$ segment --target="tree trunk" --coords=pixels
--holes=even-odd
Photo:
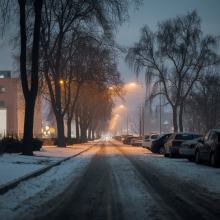
[[[81,125],[80,126],[81,140],[86,141],[87,139],[87,133],[86,135],[87,129],[86,131],[85,126]]]
[[[174,132],[178,132],[178,128],[177,117],[177,107],[175,106],[172,107],[173,113],[173,124]]]
[[[180,105],[179,116],[179,131],[182,132],[183,132],[183,104]]]
[[[92,138],[92,132],[91,128],[89,128],[88,133],[88,139],[91,140]]]
[[[92,138],[94,141],[95,137],[95,132],[93,128],[92,130]]]
[[[78,115],[79,114],[75,113],[75,117],[76,131],[76,139],[78,143],[80,137],[79,134],[79,124]]]
[[[69,141],[70,141],[72,137],[71,136],[71,131],[72,125],[71,127],[72,121],[72,119],[68,117],[67,122],[67,136]]]
[[[39,56],[40,34],[41,18],[42,6],[43,0],[35,0],[33,4],[34,4],[34,10],[35,14],[34,23],[33,38],[31,64],[31,78],[28,77],[27,73],[26,64],[27,66],[26,58],[27,40],[26,17],[26,0],[18,0],[20,13],[20,44],[21,42],[20,49],[20,75],[22,87],[23,92],[25,101],[25,118],[24,123],[23,146],[23,151],[22,149],[24,155],[33,155],[33,135],[34,115],[34,111],[35,103],[38,91],[38,76]],[[30,81],[31,86],[29,89],[29,82]]]
[[[58,147],[66,147],[65,137],[64,132],[64,122],[63,117],[59,114],[54,115],[56,116],[57,128],[57,135]]]
[[[26,155],[33,155],[33,130],[34,118],[34,114],[35,100],[30,97],[26,100],[25,109],[24,129],[23,140],[23,154]]]

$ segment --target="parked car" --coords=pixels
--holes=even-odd
[[[132,135],[127,135],[129,136],[125,136],[123,142],[123,144],[131,144],[132,137],[133,138],[135,137]]]
[[[203,161],[209,162],[210,165],[215,167],[220,166],[220,129],[212,129],[208,131],[204,137],[196,146],[195,155],[195,159],[196,163],[201,163],[199,162]]]
[[[150,149],[152,141],[158,138],[159,135],[157,134],[152,134],[148,135],[145,135],[143,139],[142,146],[146,148]]]
[[[185,141],[182,143],[180,148],[179,149],[179,153],[181,157],[186,158],[191,161],[194,161],[195,159],[195,154],[196,146],[202,139],[202,134],[201,136],[192,140]]]
[[[142,137],[135,137],[131,139],[131,145],[134,146],[142,146]]]
[[[200,136],[199,134],[190,133],[182,132],[175,132],[177,133],[173,133],[168,139],[164,146],[164,151],[165,149],[164,155],[165,157],[170,156],[170,157],[179,156],[179,150],[181,146],[182,143],[187,140],[192,140]]]
[[[164,145],[168,139],[170,137],[171,133],[166,133],[168,134],[163,134],[159,136],[154,140],[152,141],[151,146],[150,148],[153,153],[157,153],[164,154]]]

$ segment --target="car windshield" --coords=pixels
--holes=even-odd
[[[189,134],[177,134],[175,138],[177,140],[192,140],[194,138],[193,135]]]

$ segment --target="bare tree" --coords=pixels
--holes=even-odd
[[[79,30],[81,31],[89,28],[91,32],[99,33],[101,29],[104,30],[105,36],[111,37],[112,33],[111,31],[115,26],[118,23],[122,22],[125,17],[128,5],[126,0],[120,1],[119,0],[113,1],[95,1],[85,0],[81,1],[77,0],[49,0],[45,2],[43,10],[44,14],[43,20],[42,39],[44,58],[44,73],[50,95],[51,101],[56,119],[57,123],[58,141],[58,146],[65,146],[64,127],[64,116],[67,110],[67,106],[62,107],[62,100],[60,80],[65,80],[65,75],[67,77],[66,64],[69,59],[65,52],[70,42],[73,42],[74,39]],[[93,24],[92,29],[90,24]]]
[[[14,9],[14,4],[17,2],[19,9],[19,17],[20,39],[20,76],[25,102],[25,118],[24,122],[23,145],[23,154],[28,155],[33,155],[33,128],[34,114],[35,102],[37,97],[38,91],[38,74],[39,58],[40,36],[41,21],[42,9],[43,0],[37,0],[30,2],[26,0],[11,1],[1,0],[1,8],[3,12],[3,16],[6,20],[10,19],[9,12],[10,14],[10,9]],[[31,67],[29,72],[27,69],[27,52],[28,42],[31,47]],[[30,34],[31,38],[29,40],[27,39]],[[6,24],[6,21],[3,23]]]
[[[218,72],[213,67],[207,69],[204,73],[204,75],[196,84],[192,91],[191,91],[184,108],[184,113],[185,119],[184,121],[189,130],[192,130],[197,132],[204,133],[212,128],[218,128],[220,125],[220,114],[218,110],[220,107],[220,77]]]
[[[126,57],[127,62],[138,72],[143,68],[146,72],[147,82],[154,84],[150,98],[153,98],[160,94],[164,96],[172,107],[173,115],[173,121],[174,131],[183,131],[182,118],[184,104],[195,82],[200,78],[201,70],[217,61],[217,56],[212,47],[216,44],[216,38],[212,36],[203,37],[200,25],[200,19],[196,12],[194,11],[185,16],[173,18],[159,24],[157,32],[153,33],[146,26],[142,29],[140,41],[130,48]]]

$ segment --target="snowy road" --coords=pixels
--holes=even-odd
[[[142,148],[136,148],[109,142],[99,143],[99,147],[83,173],[77,181],[73,180],[74,184],[67,189],[60,199],[60,204],[56,206],[56,211],[53,210],[45,219],[81,219],[130,219],[201,219],[220,219],[220,170],[205,166],[192,164],[185,160],[170,159],[155,155]]]

